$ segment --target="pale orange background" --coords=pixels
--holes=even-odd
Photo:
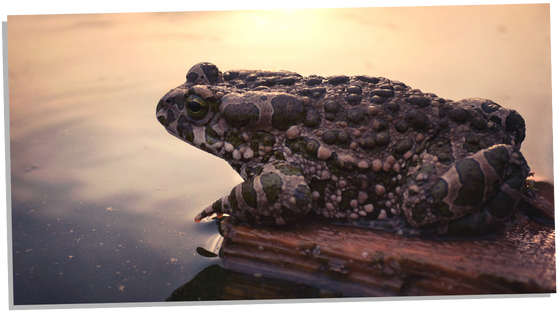
[[[552,182],[552,122],[549,6],[545,4],[518,5],[370,8],[290,10],[104,14],[72,15],[12,16],[8,18],[10,113],[10,129],[12,141],[46,127],[60,128],[59,146],[70,142],[87,143],[87,154],[97,156],[95,165],[73,168],[73,162],[83,154],[72,150],[51,152],[30,147],[27,155],[12,160],[12,167],[29,167],[32,158],[52,161],[55,170],[51,177],[75,176],[89,179],[86,184],[104,194],[123,187],[142,186],[143,174],[155,163],[135,151],[135,146],[157,147],[159,161],[180,166],[190,161],[202,172],[216,172],[217,177],[233,178],[223,186],[230,186],[241,179],[225,164],[169,137],[155,119],[154,108],[158,100],[167,90],[182,83],[187,70],[199,61],[212,61],[223,71],[236,68],[257,69],[286,69],[305,75],[316,74],[326,76],[335,74],[384,76],[442,97],[458,100],[469,97],[487,98],[520,112],[527,122],[527,138],[521,148],[537,178]],[[123,168],[131,170],[124,176],[100,186],[95,184],[103,180],[103,173]],[[97,131],[88,139],[71,139],[75,128],[87,128]],[[66,124],[81,119],[79,127]]]

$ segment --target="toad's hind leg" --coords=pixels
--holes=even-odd
[[[204,218],[216,213],[219,217],[223,214],[228,214],[241,221],[271,226],[276,225],[283,225],[297,220],[307,213],[311,208],[311,194],[300,167],[283,161],[278,161],[265,165],[256,176],[250,178],[233,188],[230,194],[219,199],[196,216],[194,222],[199,222]]]
[[[447,233],[453,235],[471,235],[475,234],[482,235],[491,232],[495,230],[509,220],[522,195],[526,180],[530,170],[525,160],[520,152],[513,152],[515,162],[510,164],[506,170],[504,181],[494,195],[488,199],[480,210],[459,220],[449,223],[447,229]]]
[[[530,170],[522,154],[513,147],[505,145],[498,145],[481,151],[478,157],[479,159],[483,156],[495,172],[495,176],[490,176],[490,172],[486,171],[485,178],[494,179],[493,185],[487,186],[485,190],[490,193],[488,198],[485,198],[478,210],[452,221],[438,227],[423,230],[419,233],[426,234],[443,234],[459,236],[468,236],[483,235],[492,232],[507,222],[520,199]]]

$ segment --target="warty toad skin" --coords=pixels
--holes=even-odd
[[[455,234],[486,233],[506,221],[519,200],[530,170],[519,149],[525,137],[525,122],[518,113],[485,99],[471,98],[455,102],[410,87],[400,82],[380,77],[339,75],[328,77],[313,76],[306,77],[287,71],[233,70],[223,73],[212,63],[198,63],[188,71],[186,82],[168,92],[159,102],[156,109],[157,118],[170,134],[192,145],[227,161],[245,181],[233,188],[230,194],[219,199],[195,217],[197,222],[213,214],[228,214],[241,221],[268,226],[289,224],[312,212],[323,219],[348,222],[375,227],[391,227],[400,233]]]

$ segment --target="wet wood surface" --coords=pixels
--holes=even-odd
[[[242,288],[231,283],[223,293],[226,299],[283,298],[279,287],[263,286],[263,279],[278,279],[293,286],[307,286],[320,289],[319,296],[419,296],[442,295],[541,293],[556,293],[554,207],[552,186],[536,183],[534,195],[526,196],[515,211],[513,220],[497,233],[483,238],[469,239],[424,238],[397,235],[392,233],[353,226],[331,224],[319,221],[307,220],[282,228],[266,228],[233,223],[229,218],[222,221],[221,225],[224,241],[221,251],[224,268],[244,277]]]

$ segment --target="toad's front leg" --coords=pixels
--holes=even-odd
[[[283,225],[297,220],[306,214],[311,208],[311,193],[299,166],[283,161],[275,161],[264,166],[260,172],[233,188],[230,194],[219,199],[195,217],[195,222],[199,222],[204,218],[216,214],[220,216],[225,213],[230,215],[239,220],[247,222],[270,226],[277,225]]]

